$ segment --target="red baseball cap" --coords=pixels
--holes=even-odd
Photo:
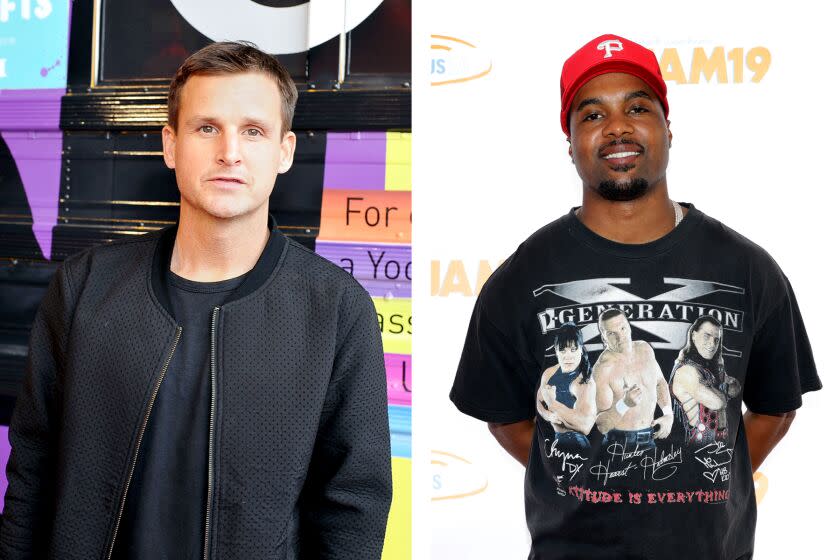
[[[568,58],[564,64],[561,75],[561,124],[565,135],[570,136],[569,121],[572,101],[583,85],[596,76],[614,72],[631,74],[644,81],[654,92],[662,104],[667,119],[669,111],[666,87],[657,58],[652,51],[636,43],[616,35],[606,34],[593,39]]]

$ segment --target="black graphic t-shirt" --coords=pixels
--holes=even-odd
[[[749,453],[741,416],[742,401],[753,412],[768,414],[791,411],[801,406],[801,394],[821,388],[805,329],[791,285],[774,260],[760,247],[687,203],[688,211],[681,223],[664,237],[645,244],[620,244],[598,236],[579,221],[573,211],[536,232],[489,278],[477,301],[450,397],[461,411],[486,422],[506,423],[535,419],[536,425],[526,474],[525,497],[527,523],[532,537],[531,559],[644,559],[709,558],[728,560],[752,557],[757,509]]]

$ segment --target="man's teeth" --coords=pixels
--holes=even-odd
[[[636,156],[640,154],[640,152],[619,152],[604,156],[604,159],[612,159],[628,157],[632,156]]]

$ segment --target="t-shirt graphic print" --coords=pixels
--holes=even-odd
[[[534,298],[548,306],[536,314],[535,322],[552,343],[545,349],[543,371],[535,403],[545,457],[553,464],[557,494],[595,503],[658,501],[651,485],[642,482],[678,481],[691,485],[688,470],[714,484],[677,488],[665,492],[664,501],[680,503],[725,501],[728,497],[729,466],[733,447],[726,423],[728,402],[740,394],[740,381],[726,374],[725,357],[739,358],[742,352],[725,344],[724,332],[742,332],[744,310],[708,303],[696,304],[692,300],[717,293],[745,294],[743,287],[702,280],[663,278],[664,293],[644,299],[622,288],[631,283],[629,278],[598,278],[541,286],[533,290]],[[664,372],[656,359],[657,351],[678,351],[673,367]]]
[[[756,508],[751,466],[741,415],[742,403],[756,413],[775,414],[799,408],[802,394],[821,387],[792,286],[773,259],[762,248],[686,203],[688,211],[681,223],[665,236],[650,243],[631,245],[606,240],[585,227],[572,212],[534,233],[489,277],[476,302],[450,397],[460,410],[485,422],[506,423],[533,420],[535,425],[525,483],[526,520],[532,537],[531,558],[568,559],[750,558],[753,548]]]

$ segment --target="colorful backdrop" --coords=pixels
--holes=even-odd
[[[822,159],[825,141],[840,121],[834,111],[812,110],[817,99],[834,99],[839,83],[834,67],[834,19],[828,8],[812,1],[778,6],[759,1],[688,4],[654,1],[633,5],[610,0],[587,6],[534,0],[516,3],[431,0],[415,13],[415,49],[424,53],[422,71],[417,58],[414,102],[415,262],[422,263],[414,284],[418,335],[414,342],[416,366],[425,373],[417,389],[415,473],[424,503],[415,513],[434,559],[493,559],[526,558],[530,542],[524,519],[523,467],[507,456],[482,423],[459,413],[447,399],[476,297],[488,275],[534,231],[569,211],[581,198],[581,184],[567,153],[568,145],[560,127],[560,70],[566,57],[597,35],[614,32],[650,47],[659,59],[668,84],[673,145],[667,173],[671,198],[689,202],[766,248],[784,269],[796,292],[826,389],[808,395],[787,437],[761,468],[755,482],[760,505],[755,558],[827,557],[834,548],[832,506],[838,497],[832,467],[839,455],[825,437],[838,396],[831,359],[833,320],[825,311],[836,268],[829,239],[835,239],[837,184],[830,161]]]
[[[64,258],[89,246],[152,231],[173,223],[178,213],[178,193],[173,174],[163,165],[159,130],[165,123],[168,79],[187,55],[216,39],[250,39],[286,65],[301,91],[293,125],[299,139],[292,171],[279,177],[269,203],[281,231],[353,274],[371,294],[377,307],[385,350],[394,481],[394,495],[383,558],[409,559],[411,542],[411,119],[410,0],[353,0],[341,3],[235,0],[149,0],[141,3],[116,0],[19,0],[0,3],[0,499],[5,492],[9,419],[24,368],[31,322],[51,276]]]
[[[411,389],[412,385],[411,230],[411,134],[407,132],[366,132],[344,133],[335,132],[327,136],[320,232],[316,241],[316,252],[352,274],[370,294],[375,304],[382,334],[388,383],[389,417],[391,428],[392,464],[394,476],[394,500],[389,521],[383,558],[397,560],[411,557]]]

